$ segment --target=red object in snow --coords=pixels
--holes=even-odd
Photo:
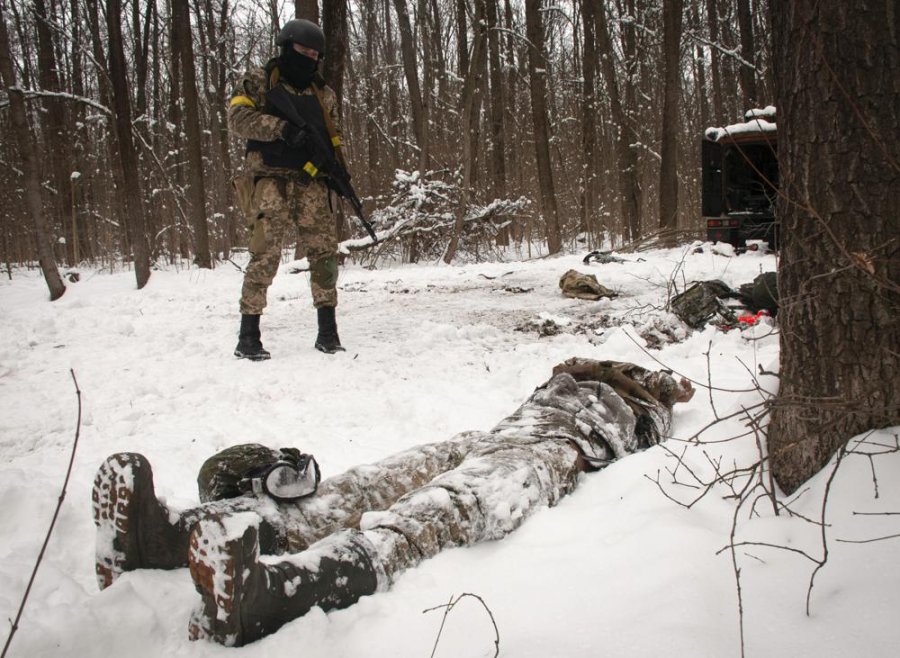
[[[763,309],[754,314],[747,314],[738,316],[737,320],[740,325],[747,326],[752,326],[758,323],[762,317],[768,317],[771,315],[767,310]]]

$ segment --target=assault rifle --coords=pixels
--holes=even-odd
[[[372,225],[364,216],[361,202],[352,186],[348,172],[336,156],[333,148],[329,146],[321,134],[310,126],[299,114],[288,96],[283,86],[276,85],[266,93],[266,99],[285,116],[295,126],[306,131],[314,158],[304,166],[305,170],[313,176],[320,171],[328,175],[323,182],[340,197],[348,201],[374,243],[378,241]],[[323,106],[322,111],[326,111]]]

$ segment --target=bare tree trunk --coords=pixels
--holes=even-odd
[[[866,430],[900,424],[900,241],[900,113],[900,88],[896,83],[900,60],[897,37],[898,17],[887,5],[769,0],[772,18],[779,132],[780,188],[785,196],[778,201],[777,215],[781,218],[782,257],[778,274],[780,304],[781,384],[769,427],[769,444],[775,478],[789,494],[822,467],[847,440]]]
[[[65,256],[70,266],[75,264],[74,242],[71,238],[72,234],[72,192],[71,173],[73,169],[71,162],[71,131],[67,123],[64,102],[59,98],[47,98],[42,103],[45,108],[42,119],[47,158],[53,182],[52,207],[55,221],[62,229],[62,235],[66,242]],[[51,20],[55,20],[48,12],[45,0],[33,0],[33,7],[38,38],[38,72],[41,88],[47,92],[56,93],[63,91],[60,83],[59,64],[56,59],[56,46],[53,32],[50,26]]]
[[[499,25],[496,1],[490,0],[485,2],[487,24],[489,53],[490,109],[491,139],[492,152],[491,165],[494,194],[498,199],[506,196],[506,168],[505,155],[506,143],[504,131],[504,116],[505,97],[500,60],[501,52],[500,35],[497,29]]]
[[[172,0],[173,16],[173,27],[178,33],[178,42],[179,50],[176,54],[181,63],[182,79],[181,89],[184,102],[188,159],[187,191],[190,202],[190,216],[193,230],[194,259],[199,268],[212,268],[206,208],[206,197],[202,157],[203,145],[200,126],[199,105],[196,84],[190,14],[187,0]]]
[[[401,39],[401,50],[410,101],[414,131],[419,152],[419,170],[424,174],[428,168],[428,135],[425,114],[425,108],[420,88],[418,73],[418,65],[415,46],[406,0],[393,0],[396,10]]]
[[[663,0],[664,41],[663,45],[664,91],[661,136],[661,151],[659,206],[659,229],[664,230],[673,230],[677,228],[678,207],[678,174],[677,170],[678,148],[678,134],[681,129],[679,106],[681,90],[680,46],[682,29],[683,9],[683,0]]]
[[[712,100],[712,121],[717,125],[721,125],[725,119],[725,115],[721,77],[720,51],[715,46],[710,48],[710,65],[713,91]],[[717,6],[717,0],[706,0],[708,28],[710,41],[714,44],[719,44],[719,22]]]
[[[347,0],[323,0],[322,25],[326,38],[327,57],[324,62],[324,76],[330,87],[334,90],[338,100],[339,113],[343,102],[343,86],[347,55]]]
[[[596,184],[597,180],[596,163],[596,115],[598,108],[596,94],[596,80],[597,56],[595,30],[596,12],[593,0],[581,0],[581,11],[584,34],[584,44],[582,62],[582,75],[583,79],[581,103],[582,111],[581,165],[582,169],[581,184],[581,232],[589,232],[596,209]]]
[[[600,56],[601,66],[609,97],[613,126],[618,167],[618,180],[624,226],[629,240],[636,240],[640,236],[641,224],[640,188],[637,155],[635,150],[631,145],[629,123],[621,98],[620,87],[633,90],[633,86],[627,79],[620,85],[615,68],[615,54],[607,26],[607,18],[605,12],[597,11],[595,15],[596,38]],[[631,111],[636,111],[635,107],[630,107]],[[585,0],[596,2],[600,0]]]
[[[23,168],[26,201],[32,221],[39,264],[50,293],[51,302],[59,298],[65,293],[65,286],[59,273],[42,209],[39,170],[35,155],[36,147],[27,122],[26,108],[22,91],[17,84],[6,23],[6,0],[0,0],[0,74],[8,96],[10,120],[13,129],[11,137],[16,141]]]
[[[548,63],[544,55],[544,28],[540,10],[541,0],[526,0],[525,6],[526,22],[526,36],[531,45],[529,49],[529,66],[530,92],[537,167],[538,184],[540,189],[542,210],[549,252],[553,254],[560,252],[562,248],[560,228],[549,146],[550,131],[547,107],[547,69]]]
[[[122,200],[126,215],[120,218],[126,226],[130,239],[138,289],[144,288],[150,276],[150,265],[145,230],[145,222],[141,200],[141,188],[137,164],[137,154],[135,150],[131,129],[132,122],[121,27],[121,0],[107,0],[106,13],[109,47],[109,67],[115,117],[114,122],[119,150],[119,162],[125,187],[117,192]]]
[[[750,0],[737,0],[737,11],[741,45],[741,58],[749,63],[740,65],[740,79],[744,105],[745,109],[756,108],[758,101],[755,69],[752,65],[756,60],[753,30],[753,23],[750,4]]]
[[[451,263],[456,253],[463,228],[464,215],[473,191],[477,143],[477,133],[479,90],[482,83],[482,71],[484,66],[487,46],[485,25],[481,20],[484,0],[475,0],[477,5],[476,26],[470,69],[467,73],[460,102],[463,152],[462,157],[463,174],[462,187],[462,202],[454,224],[452,237],[445,251],[443,259],[446,264]]]

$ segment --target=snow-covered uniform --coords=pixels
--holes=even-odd
[[[572,359],[554,369],[554,375],[519,408],[490,431],[462,433],[448,441],[411,448],[372,465],[357,467],[321,483],[316,496],[286,505],[261,497],[245,497],[213,502],[182,514],[177,523],[182,539],[191,525],[188,560],[194,582],[203,599],[190,624],[191,638],[209,637],[227,645],[241,645],[262,637],[316,606],[329,609],[349,606],[361,597],[389,587],[399,573],[450,546],[460,546],[503,537],[517,527],[535,510],[553,505],[576,486],[580,472],[602,467],[620,457],[647,448],[668,435],[672,405],[691,396],[690,384],[675,381],[668,373],[648,371],[630,364]],[[139,568],[128,556],[102,556],[98,539],[98,575],[106,564]],[[111,507],[96,492],[110,478],[99,476],[95,484],[95,520]],[[127,460],[115,455],[103,465],[129,472],[121,481],[136,480]],[[285,553],[280,561],[258,559],[261,552]],[[128,500],[148,498],[133,493]]]

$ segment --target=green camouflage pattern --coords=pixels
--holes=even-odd
[[[238,486],[239,481],[262,466],[275,463],[281,458],[281,452],[258,444],[240,444],[223,450],[206,460],[201,467],[197,480],[200,499],[202,503],[239,497],[245,493]]]
[[[321,181],[308,182],[308,176],[300,170],[278,168],[265,165],[259,152],[251,151],[246,154],[241,176],[249,177],[252,182],[246,209],[249,223],[251,260],[246,268],[240,301],[240,312],[246,315],[261,315],[267,304],[267,291],[275,276],[281,261],[283,244],[296,240],[309,261],[311,293],[315,307],[338,305],[336,287],[338,275],[336,226],[330,208],[327,189]],[[265,113],[267,91],[273,83],[282,84],[288,92],[303,95],[315,94],[312,88],[298,90],[284,81],[278,81],[277,68],[273,70],[272,80],[268,80],[265,69],[261,68],[246,73],[235,87],[228,113],[229,128],[232,134],[245,139],[272,141],[280,139],[286,121]],[[321,90],[323,102],[339,137],[341,132],[335,93],[325,85]]]
[[[245,271],[240,302],[241,314],[261,315],[267,304],[267,293],[281,262],[283,244],[296,237],[305,251],[310,267],[310,285],[314,306],[337,306],[337,243],[336,226],[328,205],[327,188],[318,182],[308,185],[289,179],[266,177],[256,180],[252,194],[252,203],[257,213],[251,225],[250,253],[252,257]]]
[[[246,72],[234,87],[228,111],[228,121],[229,129],[232,134],[241,138],[262,141],[273,141],[279,139],[286,122],[279,118],[265,113],[266,101],[265,94],[272,87],[263,67]],[[303,175],[295,170],[265,166],[259,152],[251,152],[246,155],[243,168],[244,173],[254,176],[280,176],[301,180]],[[329,87],[325,85],[320,87],[323,103],[330,117],[338,136],[342,135],[342,130],[335,92]],[[311,95],[315,92],[311,87],[301,90],[295,88],[285,81],[279,81],[290,93],[302,95]],[[248,99],[253,105],[244,104],[242,99]],[[273,78],[277,81],[278,77],[276,68]]]

